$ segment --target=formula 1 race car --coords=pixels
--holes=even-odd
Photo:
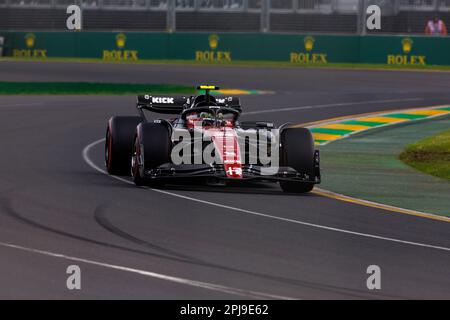
[[[210,90],[219,90],[214,86],[199,86],[197,90],[204,90],[205,94],[188,97],[154,96],[148,95],[138,96],[137,101],[138,116],[114,116],[109,119],[106,132],[105,159],[107,170],[111,175],[131,175],[136,185],[159,186],[182,179],[187,182],[202,178],[207,182],[226,184],[227,181],[246,181],[250,180],[271,181],[278,181],[285,192],[302,193],[311,191],[315,184],[320,183],[319,151],[315,149],[311,132],[305,128],[291,128],[287,124],[275,129],[274,123],[257,121],[238,121],[242,110],[238,97],[216,97],[210,94]],[[144,110],[164,114],[178,115],[170,119],[147,120]]]

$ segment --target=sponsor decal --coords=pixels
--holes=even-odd
[[[126,36],[124,34],[120,33],[121,34],[116,35],[116,46],[121,49],[123,49],[125,47],[126,41]]]
[[[228,62],[232,61],[231,51],[216,50],[219,48],[220,39],[217,34],[213,34],[208,37],[208,41],[210,50],[203,51],[199,50],[195,51],[195,60],[199,62]]]
[[[308,36],[304,38],[304,40],[305,50],[309,52],[313,50],[314,46],[315,39],[312,37]]]
[[[426,56],[422,55],[415,55],[411,54],[414,48],[414,41],[410,38],[404,38],[401,42],[403,54],[389,54],[387,57],[387,64],[392,65],[397,65],[426,66]]]
[[[174,98],[172,97],[152,97],[152,103],[167,104],[173,104],[174,102]]]
[[[327,53],[314,52],[314,48],[316,40],[313,36],[307,36],[303,39],[304,45],[304,50],[299,52],[290,52],[290,63],[309,64],[328,64]]]
[[[29,48],[33,48],[35,43],[35,40],[36,36],[34,34],[30,33],[29,33],[25,35],[25,42],[27,47]]]
[[[217,49],[219,43],[219,39],[218,35],[214,34],[212,35],[210,35],[208,39],[210,48],[213,50]]]
[[[139,60],[138,55],[138,50],[125,50],[127,40],[126,35],[122,33],[118,33],[115,38],[115,42],[117,49],[115,50],[103,50],[103,60],[108,61],[116,61],[120,62],[137,61]]]
[[[27,33],[24,38],[24,43],[27,48],[28,49],[13,49],[12,55],[16,58],[47,58],[47,50],[43,49],[35,48],[36,40],[36,35],[33,33]]]
[[[410,53],[412,49],[413,43],[412,39],[408,38],[406,38],[402,40],[402,48],[404,53],[408,54]]]

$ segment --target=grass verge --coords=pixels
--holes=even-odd
[[[25,61],[30,62],[35,61],[46,62],[74,62],[97,63],[130,64],[154,64],[159,65],[163,64],[172,65],[192,65],[215,66],[229,66],[252,67],[271,67],[278,68],[282,67],[289,68],[320,68],[343,69],[383,70],[402,71],[435,71],[450,72],[450,66],[431,65],[421,66],[408,66],[398,65],[376,64],[363,64],[341,63],[315,64],[298,64],[289,62],[277,61],[237,61],[239,60],[228,62],[200,62],[193,60],[142,60],[126,62],[105,61],[105,60],[93,58],[49,58],[43,59],[17,58],[5,57],[0,59],[0,61]]]
[[[447,130],[435,136],[426,138],[417,142],[407,146],[404,151],[400,155],[400,159],[408,165],[422,172],[438,177],[450,180],[450,130]]]
[[[112,83],[76,82],[0,82],[0,95],[19,95],[27,94],[31,95],[48,94],[74,95],[81,94],[106,94],[111,95],[134,94],[142,94],[146,93],[159,94],[190,94],[195,92],[193,87],[175,85],[157,84],[134,84]]]

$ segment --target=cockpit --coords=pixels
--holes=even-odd
[[[205,107],[192,108],[192,111],[187,110],[184,114],[185,123],[186,127],[190,129],[196,127],[204,128],[213,127],[234,127],[237,119],[237,114],[228,110],[220,108],[213,108],[216,106],[203,106]],[[212,110],[208,108],[213,107]]]

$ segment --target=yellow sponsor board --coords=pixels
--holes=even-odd
[[[199,62],[231,62],[232,58],[231,51],[216,50],[219,46],[220,40],[219,35],[213,34],[208,37],[208,42],[211,50],[199,50],[195,51],[195,60]]]
[[[426,66],[426,56],[422,55],[412,55],[411,52],[413,51],[414,43],[412,39],[408,38],[404,38],[401,42],[403,54],[389,54],[387,57],[387,64],[392,65],[415,66]]]
[[[308,36],[303,39],[304,45],[304,51],[296,52],[291,52],[288,60],[292,63],[307,64],[328,64],[328,58],[326,53],[313,53],[314,48],[315,44],[315,37]]]
[[[47,50],[43,49],[38,49],[34,48],[36,41],[36,35],[32,33],[27,33],[24,38],[24,40],[25,44],[28,49],[13,49],[12,52],[12,56],[16,58],[47,58]]]
[[[120,33],[116,35],[116,45],[117,49],[113,50],[103,50],[102,59],[106,61],[125,62],[131,62],[139,60],[139,52],[136,50],[124,50],[127,40],[125,34]]]

